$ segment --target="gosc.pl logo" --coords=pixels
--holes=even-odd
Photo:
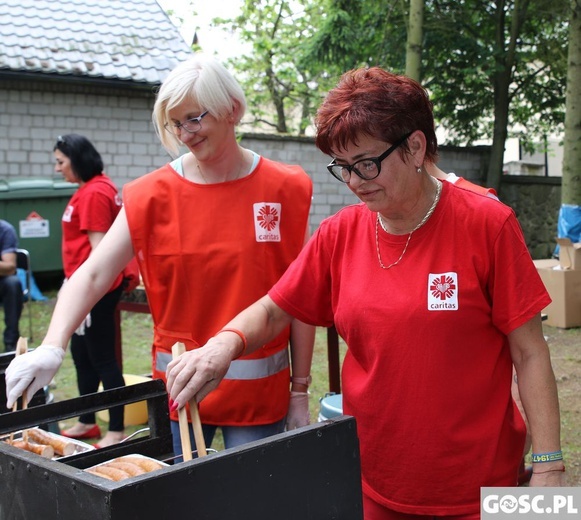
[[[511,492],[499,493],[497,487],[494,493],[491,487],[491,492],[482,494],[482,518],[501,517],[508,515],[515,517],[525,514],[528,519],[539,515],[563,518],[578,518],[579,510],[573,493],[567,493],[564,488],[559,488],[556,492],[533,494],[524,490],[520,493]]]

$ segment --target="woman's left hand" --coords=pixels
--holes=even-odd
[[[287,431],[308,425],[310,422],[308,392],[299,392],[291,391],[289,407],[286,422],[286,429]]]

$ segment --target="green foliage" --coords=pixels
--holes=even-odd
[[[329,88],[329,81],[322,69],[305,66],[303,56],[306,43],[314,37],[318,23],[322,15],[322,5],[304,0],[264,0],[258,1],[246,0],[238,17],[234,19],[219,19],[215,22],[236,33],[243,44],[252,46],[252,54],[238,57],[230,62],[247,95],[250,113],[253,117],[252,125],[266,125],[281,133],[292,133],[303,135],[321,98],[321,93]]]
[[[234,19],[217,19],[213,22],[236,34],[242,43],[251,47],[253,52],[230,60],[229,64],[236,73],[247,95],[253,126],[266,125],[281,133],[304,134],[326,92],[333,86],[344,71],[364,65],[387,65],[389,55],[398,54],[397,72],[402,72],[405,66],[405,26],[396,1],[390,5],[378,0],[333,1],[329,0],[262,0],[257,2],[245,0],[240,16]],[[385,23],[397,17],[397,24]],[[392,37],[397,30],[398,38]]]
[[[568,0],[425,0],[422,75],[433,99],[437,123],[449,130],[449,144],[467,144],[493,137],[495,120],[503,110],[509,110],[506,120],[527,146],[549,133],[563,128],[566,67]],[[265,125],[279,132],[303,134],[312,122],[317,106],[342,73],[356,67],[377,65],[404,74],[407,36],[408,2],[403,0],[245,0],[240,16],[234,19],[218,19],[213,22],[234,33],[253,51],[230,61],[247,94],[253,126]],[[508,90],[506,103],[502,98],[504,90]]]
[[[561,127],[563,120],[567,36],[566,31],[567,1],[489,2],[474,1],[433,1],[427,15],[425,54],[429,56],[425,63],[426,84],[432,92],[437,120],[451,131],[450,140],[452,144],[466,144],[482,138],[491,137],[498,97],[499,82],[508,84],[509,116],[509,127],[514,128],[525,142],[537,141],[549,131]],[[513,22],[516,16],[521,24],[516,36]],[[511,38],[515,40],[514,53],[511,47]],[[524,11],[514,11],[519,7]]]

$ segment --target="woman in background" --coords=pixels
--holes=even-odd
[[[58,138],[54,147],[55,171],[61,174],[66,181],[78,184],[79,188],[68,203],[62,218],[62,253],[65,282],[80,268],[93,253],[119,213],[122,205],[116,186],[103,171],[104,167],[100,154],[86,137],[76,134],[67,134]],[[105,390],[124,386],[124,379],[115,354],[115,330],[114,313],[122,291],[122,274],[114,278],[106,293],[94,304],[81,324],[72,335],[70,345],[77,375],[77,382],[80,395],[97,392],[101,382]],[[101,431],[96,423],[95,412],[80,415],[78,422],[71,427],[61,432],[64,436],[77,439],[101,438]],[[120,442],[124,436],[124,406],[109,409],[109,429],[105,436],[100,439],[95,447],[104,447]],[[76,299],[85,299],[83,291],[76,294]]]

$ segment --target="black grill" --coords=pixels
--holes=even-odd
[[[164,518],[228,520],[233,519],[272,520],[323,519],[362,520],[362,508],[359,449],[354,418],[344,416],[190,461],[168,466],[158,471],[117,482],[107,480],[81,470],[113,458],[136,453],[162,460],[173,457],[167,395],[163,381],[156,380],[0,415],[0,435],[45,423],[52,423],[84,413],[147,400],[149,436],[55,460],[46,459],[0,442],[0,519],[19,520],[116,520]]]

